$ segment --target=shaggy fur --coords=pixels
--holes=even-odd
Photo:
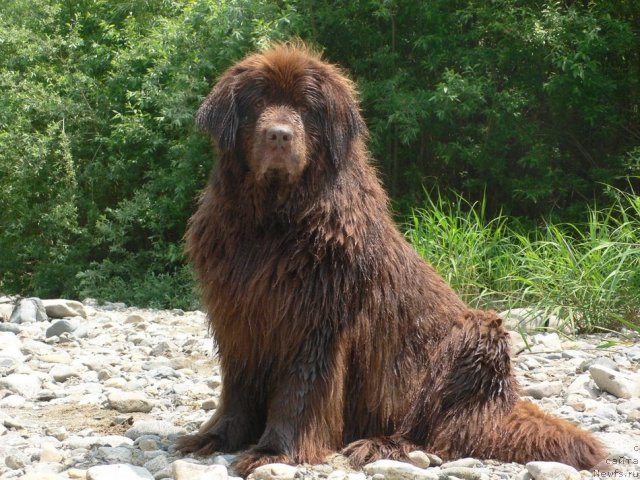
[[[388,210],[388,201],[370,164],[364,142],[367,136],[352,83],[337,69],[306,49],[279,45],[243,59],[224,74],[198,111],[197,122],[217,143],[219,157],[187,232],[188,252],[198,274],[212,332],[218,345],[223,377],[221,406],[196,434],[181,438],[178,445],[182,451],[202,454],[248,450],[240,454],[234,466],[243,476],[265,463],[320,463],[328,453],[342,449],[356,465],[380,458],[403,458],[416,447],[449,458],[470,456],[508,461],[557,460],[582,468],[592,467],[603,458],[600,446],[593,436],[520,400],[509,357],[508,337],[495,313],[470,310],[432,268],[418,256],[395,227]]]

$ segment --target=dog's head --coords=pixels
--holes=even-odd
[[[347,160],[352,142],[366,131],[360,114],[352,82],[344,76],[338,68],[322,61],[318,55],[303,47],[277,45],[260,53],[251,55],[233,66],[223,74],[198,111],[197,124],[212,136],[222,154],[230,151],[238,161],[244,161],[259,183],[274,176],[292,184],[299,178],[311,162],[325,162],[337,169]]]

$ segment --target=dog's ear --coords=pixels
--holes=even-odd
[[[216,142],[220,150],[224,151],[232,149],[235,145],[236,137],[239,124],[239,109],[236,95],[237,77],[243,72],[238,68],[232,68],[223,75],[206,98],[199,109],[196,116],[196,125],[210,135]]]
[[[321,86],[327,111],[323,120],[324,124],[325,140],[333,162],[336,167],[345,161],[352,143],[356,138],[367,134],[366,126],[360,113],[356,95],[351,82],[342,76],[329,75],[321,82]]]

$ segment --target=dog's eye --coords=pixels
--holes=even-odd
[[[254,105],[256,108],[261,109],[265,107],[266,105],[265,99],[259,98],[255,100]]]
[[[308,113],[309,109],[309,107],[305,105],[303,105],[298,108],[300,114],[304,114]]]

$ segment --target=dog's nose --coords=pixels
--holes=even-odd
[[[286,148],[290,146],[293,138],[293,130],[289,127],[285,125],[279,124],[271,127],[267,129],[266,133],[267,139],[268,144],[273,147],[282,147]]]

